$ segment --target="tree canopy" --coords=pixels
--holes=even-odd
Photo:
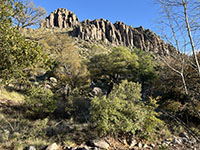
[[[132,79],[135,77],[137,68],[138,68],[138,56],[134,54],[130,54],[132,53],[127,49],[123,47],[117,47],[119,48],[114,48],[112,52],[109,54],[103,54],[97,55],[90,59],[89,65],[88,66],[89,70],[91,73],[93,78],[104,78],[109,81],[118,82],[123,79]]]
[[[120,83],[120,81],[126,79],[130,81],[139,81],[137,82],[149,81],[155,78],[156,74],[155,73],[155,62],[154,64],[152,58],[150,55],[146,54],[140,50],[133,50],[133,52],[132,52],[126,48],[122,47],[117,47],[119,48],[114,48],[112,52],[108,54],[104,54],[96,55],[90,59],[90,61],[88,65],[89,70],[93,79],[104,79],[108,81],[109,82],[111,81],[115,83]]]
[[[14,7],[15,5],[15,10],[18,7],[20,7],[21,11],[20,11],[13,16],[13,21],[15,25],[19,28],[19,27],[23,28],[35,25],[36,26],[40,24],[43,20],[45,15],[46,15],[46,11],[45,8],[39,7],[41,6],[36,7],[36,5],[32,2],[34,1],[26,0],[23,4],[21,0],[15,0]]]
[[[43,49],[42,48],[38,43],[31,41],[26,40],[19,32],[16,28],[11,25],[13,25],[12,20],[12,15],[13,17],[15,11],[14,8],[14,1],[10,0],[4,0],[6,1],[1,1],[0,10],[0,24],[1,22],[0,31],[0,78],[4,81],[10,81],[13,79],[18,79],[22,78],[26,76],[26,71],[24,70],[38,64],[41,66],[46,63],[48,59],[46,55],[43,53]]]

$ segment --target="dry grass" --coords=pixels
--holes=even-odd
[[[0,91],[0,103],[10,103],[17,104],[22,103],[24,102],[24,98],[23,94],[20,93],[10,89],[2,88]]]

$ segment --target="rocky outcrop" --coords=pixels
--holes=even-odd
[[[59,8],[53,12],[47,17],[45,22],[41,25],[42,27],[51,28],[55,27],[64,28],[72,27],[73,29],[70,35],[74,37],[77,37],[84,40],[91,41],[102,41],[105,43],[110,43],[116,45],[120,45],[130,47],[135,47],[143,50],[148,52],[151,51],[158,54],[167,56],[176,52],[177,52],[175,48],[171,45],[170,44],[166,44],[161,38],[151,31],[142,27],[134,28],[123,23],[118,21],[113,24],[109,21],[104,19],[96,19],[92,21],[88,19],[81,22],[78,21],[78,19],[73,12],[69,11],[68,10],[63,8]]]
[[[58,9],[53,12],[51,12],[51,14],[46,18],[44,23],[41,24],[41,27],[51,28],[55,27],[64,28],[73,27],[78,24],[79,24],[79,20],[78,19],[74,13],[64,8],[60,8]]]
[[[176,52],[176,49],[171,45],[165,43],[161,38],[151,31],[147,29],[147,30],[142,27],[136,28],[134,28],[123,23],[124,22],[119,22],[119,21],[113,24],[110,21],[102,19],[97,19],[92,21],[88,20],[84,21],[81,23],[75,26],[72,33],[72,36],[82,38],[80,39],[87,40],[102,41],[106,43],[110,42],[111,43],[115,45],[121,45],[129,47],[135,47],[143,50],[148,52],[152,51],[161,55],[166,55],[166,56]]]

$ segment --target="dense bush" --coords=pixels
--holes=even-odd
[[[95,97],[92,101],[90,110],[92,119],[97,124],[97,131],[102,135],[112,134],[111,135],[121,134],[125,135],[126,133],[130,133],[134,134],[139,133],[138,136],[146,137],[150,135],[154,131],[161,121],[155,116],[159,115],[154,111],[155,106],[145,105],[141,100],[141,88],[140,84],[132,82],[128,82],[127,80],[123,80],[121,84],[115,85],[113,90],[108,97],[104,96],[100,97]]]
[[[114,48],[112,52],[108,54],[104,54],[96,55],[90,59],[90,61],[88,64],[88,68],[91,74],[92,79],[97,79],[103,78],[108,82],[112,81],[116,83],[118,83],[122,80],[128,79],[131,80],[135,78],[136,76],[136,71],[138,67],[138,61],[137,63],[138,57],[136,54],[131,54],[131,53],[127,48],[121,47],[117,47],[119,48]]]
[[[45,66],[47,61],[48,61],[47,55],[44,54],[42,48],[38,43],[31,41],[26,40],[21,34],[13,25],[11,18],[11,17],[16,14],[15,9],[18,9],[16,5],[14,10],[13,5],[14,7],[14,1],[12,0],[4,0],[0,2],[0,25],[1,23],[0,30],[0,78],[4,81],[2,82],[7,83],[13,80],[25,80],[27,75],[27,69],[33,68],[37,65],[41,66]],[[20,7],[18,11],[19,14],[21,12]]]
[[[25,98],[25,105],[26,105],[28,109],[27,112],[34,117],[38,118],[43,117],[44,117],[49,114],[53,112],[56,108],[57,107],[57,103],[56,99],[54,95],[51,91],[51,90],[44,89],[39,87],[32,87],[27,93],[26,97]]]
[[[183,56],[182,57],[175,59],[169,59],[168,61],[169,63],[162,66],[159,73],[160,78],[157,82],[155,86],[157,89],[157,91],[162,91],[159,93],[162,97],[160,104],[161,108],[175,115],[180,118],[180,119],[186,123],[198,124],[200,121],[199,115],[198,117],[197,112],[199,109],[200,104],[199,97],[199,77],[191,63],[193,61],[193,57]],[[182,78],[181,77],[178,73],[170,69],[168,65],[169,65],[179,71],[183,69],[184,76],[187,90],[189,94],[186,94]],[[181,63],[184,58],[186,60],[184,65],[184,69],[183,67]]]
[[[88,121],[89,113],[89,109],[88,111],[90,103],[90,102],[86,95],[84,94],[80,94],[80,93],[79,89],[75,88],[77,89],[72,90],[71,94],[69,95],[65,101],[66,105],[65,109],[65,113],[66,113],[68,118],[72,118],[77,121],[80,122],[84,122]]]

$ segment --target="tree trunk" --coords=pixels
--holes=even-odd
[[[200,78],[200,67],[196,53],[194,44],[191,32],[190,25],[188,20],[187,9],[187,5],[185,1],[186,0],[182,0],[184,9],[184,13],[185,21],[187,29],[188,34],[190,41],[190,42],[192,49],[193,54],[195,62],[196,62],[197,70]]]

